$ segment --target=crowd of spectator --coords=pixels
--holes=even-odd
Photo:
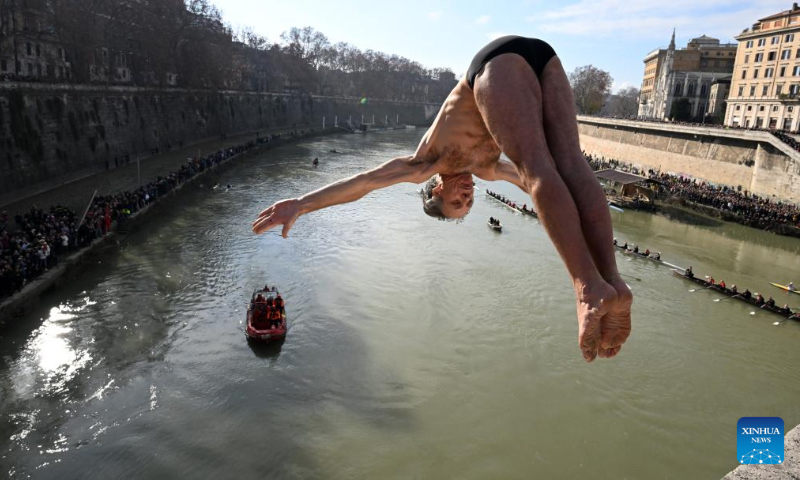
[[[786,227],[800,228],[800,209],[796,204],[787,203],[756,195],[741,188],[714,184],[687,176],[661,172],[650,169],[646,170],[639,169],[628,163],[585,155],[594,171],[611,168],[647,177],[660,182],[658,189],[659,196],[666,195],[679,198],[686,201],[714,208],[722,213],[723,218],[756,228],[782,233]]]
[[[46,211],[34,206],[28,213],[15,215],[13,221],[7,212],[0,213],[0,299],[10,296],[20,290],[33,279],[57,265],[60,257],[88,246],[95,240],[108,234],[114,222],[123,223],[132,215],[201,172],[250,149],[258,145],[280,141],[282,135],[268,135],[246,143],[225,149],[204,157],[191,158],[177,170],[132,191],[125,191],[112,195],[96,196],[80,225],[76,225],[79,219],[75,211],[60,205],[52,206]],[[299,132],[293,131],[288,136],[297,136]]]

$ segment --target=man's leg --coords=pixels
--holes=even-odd
[[[578,210],[585,239],[599,272],[617,291],[621,300],[604,322],[600,355],[615,355],[630,333],[630,310],[633,298],[627,286],[618,273],[614,248],[611,219],[605,196],[580,147],[575,105],[571,86],[558,57],[553,57],[546,65],[541,75],[540,84],[542,89],[544,130],[547,144],[561,176],[570,192]]]
[[[523,58],[514,54],[504,54],[492,59],[475,79],[474,93],[478,108],[491,135],[501,149],[515,164],[525,185],[537,207],[540,219],[561,256],[572,278],[578,306],[579,340],[584,357],[588,362],[594,359],[600,348],[601,318],[618,299],[617,291],[604,280],[598,271],[585,239],[577,207],[567,186],[561,176],[548,148],[543,125],[542,90],[534,72]],[[602,351],[604,357],[608,351]]]

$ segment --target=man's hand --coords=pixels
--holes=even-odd
[[[627,339],[631,331],[631,308],[633,297],[625,282],[617,276],[609,283],[604,282],[597,286],[584,288],[578,293],[577,304],[577,312],[579,324],[579,343],[584,359],[588,362],[593,361],[598,355],[602,358],[611,358],[618,354],[622,345]]]
[[[253,223],[252,228],[254,233],[260,234],[269,230],[278,225],[283,225],[282,236],[287,239],[288,233],[297,219],[301,214],[300,203],[298,199],[286,199],[278,202],[261,212]]]

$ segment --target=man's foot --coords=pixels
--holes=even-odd
[[[598,356],[609,359],[619,353],[621,346],[630,334],[630,310],[632,302],[632,295],[622,279],[614,279],[611,283],[603,282],[597,285],[582,288],[578,293],[576,301],[579,326],[579,345],[584,358],[587,362],[591,362]]]

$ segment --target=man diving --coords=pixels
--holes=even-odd
[[[615,259],[610,216],[604,194],[580,149],[573,94],[560,60],[548,44],[540,40],[514,36],[496,39],[478,52],[465,75],[449,94],[433,123],[412,155],[393,159],[375,168],[336,182],[298,198],[282,200],[262,211],[251,226],[257,235],[282,224],[285,238],[299,216],[334,205],[355,201],[374,190],[405,182],[425,184],[422,192],[424,213],[440,219],[464,218],[474,202],[473,175],[486,181],[505,180],[516,185],[532,198],[542,223],[565,264],[573,283],[579,326],[579,345],[586,361],[593,361],[597,356],[609,358],[617,355],[631,331],[630,315],[633,296],[618,272]],[[510,162],[499,159],[501,151],[508,155]]]

